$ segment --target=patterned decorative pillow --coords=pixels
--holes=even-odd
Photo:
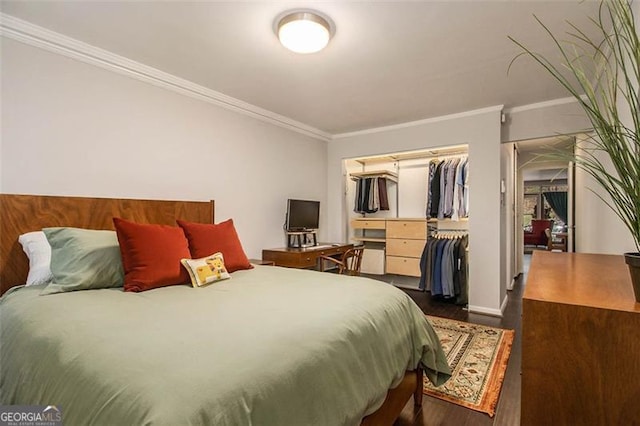
[[[226,269],[222,253],[218,252],[206,257],[197,259],[190,259],[184,258],[180,261],[187,271],[191,279],[191,282],[194,288],[201,287],[222,280],[231,278],[231,276]]]

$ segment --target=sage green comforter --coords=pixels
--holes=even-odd
[[[381,405],[388,389],[398,384],[405,371],[423,363],[428,378],[441,385],[451,374],[437,336],[418,307],[403,292],[387,284],[363,278],[264,266],[231,274],[233,279],[197,289],[186,286],[175,286],[138,293],[126,293],[119,289],[90,290],[40,296],[43,287],[23,287],[0,298],[0,403],[56,405],[62,408],[64,425],[323,425],[354,425]]]

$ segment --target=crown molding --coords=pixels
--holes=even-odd
[[[61,34],[54,32],[4,13],[0,13],[0,34],[23,43],[56,53],[136,79],[169,90],[225,108],[301,134],[325,141],[332,140],[332,135],[321,130],[281,115],[253,105],[170,74]]]
[[[334,134],[332,139],[334,140],[348,138],[352,137],[384,132],[427,124],[473,116],[493,112],[499,112],[503,110],[503,104],[495,106],[452,114],[402,123],[387,126],[365,129],[348,133]]]
[[[577,103],[576,98],[572,97],[564,97],[566,98],[561,98],[530,104],[508,108],[504,109],[504,113],[509,114],[550,107],[562,105],[566,104]]]

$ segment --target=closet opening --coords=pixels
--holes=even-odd
[[[467,144],[355,158],[345,160],[345,221],[350,242],[365,245],[361,269],[362,274],[406,289],[429,292],[433,297],[461,305],[468,305],[468,267],[470,166]]]

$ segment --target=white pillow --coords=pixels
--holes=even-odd
[[[23,234],[19,236],[18,240],[29,260],[29,270],[27,278],[26,286],[45,284],[52,282],[53,276],[50,268],[51,258],[51,247],[43,231],[36,231]]]

